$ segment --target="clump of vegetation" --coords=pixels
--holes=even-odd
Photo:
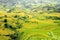
[[[49,16],[45,18],[55,20],[60,20],[60,17],[54,16]]]

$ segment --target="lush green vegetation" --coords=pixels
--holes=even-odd
[[[18,14],[14,13],[7,13],[6,11],[6,13],[2,11],[0,11],[0,40],[5,40],[6,39],[7,40],[11,39],[9,40],[43,40],[41,39],[46,40],[60,40],[59,36],[60,38],[60,33],[59,35],[60,31],[59,33],[60,29],[60,13],[56,13],[56,11],[54,14],[54,12],[50,14],[46,13],[42,14],[33,14],[35,13],[30,14],[26,13],[27,14],[23,13],[16,13]],[[2,39],[2,38],[3,38],[4,39]]]
[[[53,4],[55,3],[49,4],[47,5],[43,3],[41,6],[38,6],[38,3],[36,6],[32,6],[32,8],[28,8],[29,4],[28,6],[24,8],[20,8],[21,5],[15,5],[14,7],[10,6],[12,7],[5,7],[6,5],[5,6],[3,5],[4,6],[0,5],[0,40],[60,40],[60,5],[58,4]]]

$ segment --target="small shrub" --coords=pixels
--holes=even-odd
[[[54,16],[49,16],[45,18],[55,20],[60,20],[60,17]]]

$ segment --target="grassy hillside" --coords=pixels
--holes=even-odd
[[[10,0],[7,0],[3,1],[5,0],[0,0],[0,40],[60,40],[60,5],[59,0],[55,1],[57,0],[31,0],[33,1],[27,0],[28,1],[24,0],[17,0],[19,1],[15,0],[11,1],[13,0],[8,1]]]
[[[31,13],[33,14],[28,13],[30,14],[22,12],[21,13],[17,13],[17,14],[13,12],[9,13],[8,13],[4,11],[0,11],[0,40],[60,40],[60,31],[59,33],[60,29],[60,13],[55,12],[48,14],[48,12],[46,13],[41,13],[43,14],[37,13],[39,14]]]

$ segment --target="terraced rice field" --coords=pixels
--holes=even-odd
[[[48,14],[49,13],[35,15],[22,13],[14,14],[16,13],[4,13],[0,12],[0,40],[60,40],[60,13],[56,13]]]
[[[60,0],[0,0],[0,40],[60,40]]]

